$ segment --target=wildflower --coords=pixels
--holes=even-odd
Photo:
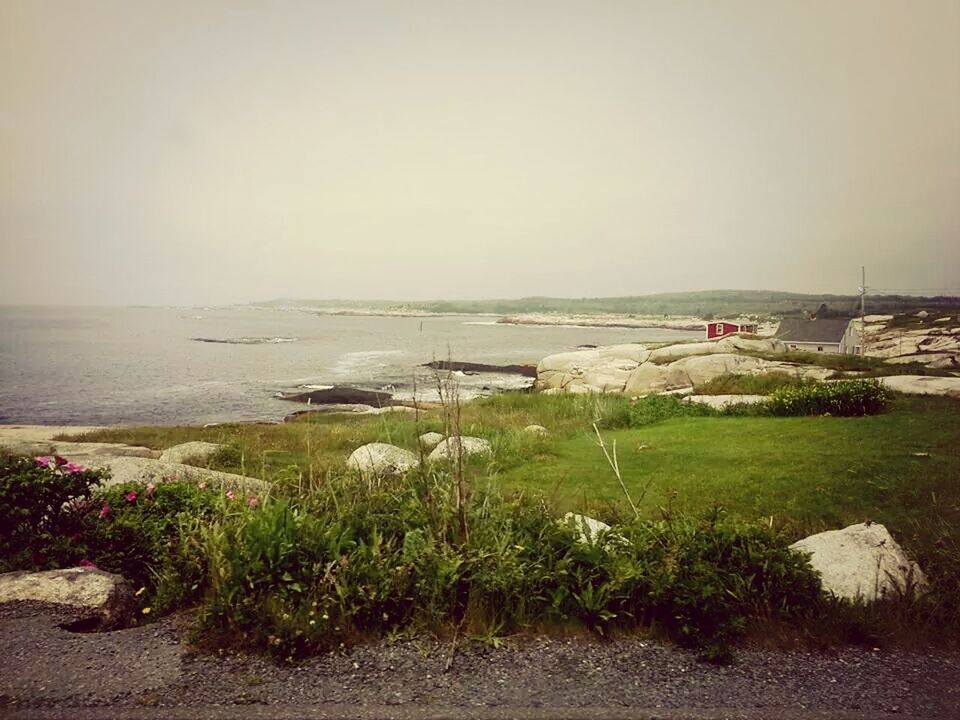
[[[151,482],[146,485],[145,490],[146,495],[149,497],[153,495],[157,486]]]
[[[138,493],[132,490],[124,497],[128,503],[135,503],[138,497]]]
[[[59,455],[55,455],[53,459],[54,459],[55,465],[59,467],[68,464],[67,459]]]
[[[226,498],[232,502],[235,498],[235,494],[232,490],[226,492]]]
[[[83,472],[84,468],[76,463],[68,462],[64,467],[65,472],[72,474],[77,474]]]
[[[151,607],[147,606],[149,607],[144,607],[141,611],[143,615],[149,615],[151,611]]]
[[[136,590],[135,596],[138,597],[142,595],[146,590],[146,586],[142,586],[137,592]]]
[[[95,569],[99,569],[94,563],[86,559],[82,559],[78,564],[78,567],[81,567]]]
[[[106,503],[104,503],[101,508],[99,514],[99,518],[103,519],[109,515],[110,511],[110,506]]]
[[[34,458],[39,467],[51,467],[55,466],[55,462],[53,458],[48,456],[39,456]]]
[[[259,503],[259,499],[255,496],[249,496],[247,499],[247,504],[249,508],[253,508],[257,507]]]
[[[207,484],[205,481],[202,481],[198,483],[197,487],[202,490],[207,488]]]

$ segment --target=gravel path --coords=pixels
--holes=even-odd
[[[733,665],[719,668],[699,662],[690,654],[669,645],[636,639],[609,642],[543,639],[509,642],[498,650],[470,644],[460,646],[448,668],[450,644],[418,639],[375,644],[313,658],[295,666],[278,666],[266,658],[227,654],[218,656],[195,653],[182,641],[177,621],[169,618],[148,626],[99,634],[72,633],[58,627],[71,618],[61,610],[24,603],[0,607],[0,717],[45,718],[317,718],[349,717],[582,718],[960,718],[960,654],[891,653],[850,648],[834,654],[740,650]]]

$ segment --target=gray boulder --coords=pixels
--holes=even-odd
[[[373,479],[401,475],[418,465],[418,458],[413,452],[385,443],[370,443],[360,447],[353,451],[346,462],[347,468],[357,472],[364,478]]]
[[[444,438],[443,434],[436,432],[427,432],[419,436],[419,443],[428,452],[434,449]]]
[[[227,447],[223,445],[200,441],[192,441],[173,446],[163,451],[159,458],[161,461],[190,464],[207,462]]]
[[[147,484],[151,482],[178,481],[207,486],[224,492],[229,491],[262,494],[269,490],[270,484],[259,479],[178,463],[166,462],[149,458],[135,457],[107,457],[94,462],[89,466],[110,470],[110,478],[102,483],[103,487],[131,483]]]
[[[32,601],[66,606],[79,610],[84,617],[99,617],[101,627],[111,627],[121,624],[128,616],[134,604],[134,597],[126,580],[118,575],[87,567],[75,567],[41,572],[13,572],[0,574],[0,604],[18,601]]]
[[[432,462],[453,460],[458,456],[458,445],[462,452],[463,456],[466,457],[489,454],[493,451],[489,441],[481,438],[466,436],[457,436],[447,438],[437,445],[428,457],[428,461]]]
[[[960,377],[948,377],[905,375],[879,377],[879,382],[889,389],[907,394],[932,395],[937,395],[960,398]]]
[[[922,591],[929,583],[917,564],[909,559],[884,526],[876,523],[861,523],[838,530],[828,531],[809,536],[790,546],[793,550],[810,554],[810,564],[820,576],[824,590],[844,599],[870,601],[905,593]]]
[[[544,426],[533,424],[523,427],[523,432],[530,435],[539,436],[549,436],[549,431]]]

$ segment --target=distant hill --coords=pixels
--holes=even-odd
[[[815,312],[825,303],[832,315],[853,316],[859,314],[860,298],[854,295],[811,294],[769,291],[709,290],[704,291],[601,298],[569,298],[529,297],[513,299],[412,301],[378,300],[325,300],[279,299],[251,304],[270,307],[295,306],[301,307],[384,310],[398,311],[403,310],[466,314],[489,313],[497,314],[542,313],[575,314],[677,315],[710,316],[788,316]],[[923,309],[931,311],[960,309],[960,297],[925,297],[901,295],[867,295],[867,313],[897,313]]]

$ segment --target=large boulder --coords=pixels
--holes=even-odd
[[[419,444],[428,452],[433,450],[444,439],[444,435],[438,432],[427,432],[419,435]]]
[[[488,440],[481,438],[466,436],[456,436],[447,438],[437,445],[427,458],[429,462],[448,461],[456,458],[459,451],[466,457],[489,454],[493,451]]]
[[[879,382],[889,389],[906,394],[936,395],[960,398],[960,378],[953,377],[920,376],[914,375],[898,375],[878,378]]]
[[[190,464],[207,462],[224,450],[226,446],[219,444],[200,441],[192,441],[173,446],[163,451],[159,458],[161,461]]]
[[[538,364],[536,387],[541,390],[562,389],[572,393],[609,392],[622,392],[631,372],[641,363],[647,360],[650,353],[642,344],[623,344],[593,349],[588,349],[551,355],[546,357]]]
[[[656,349],[651,352],[648,359],[652,362],[659,363],[663,363],[692,356],[712,354],[723,351],[719,349],[718,343],[711,341],[703,341],[705,342],[685,343],[671,345]]]
[[[770,337],[758,338],[749,338],[738,335],[731,335],[720,340],[716,345],[724,352],[734,352],[738,351],[749,352],[756,352],[774,354],[785,353],[787,349],[783,341],[777,338]]]
[[[152,482],[179,481],[205,486],[225,492],[230,491],[261,494],[269,490],[270,484],[260,479],[178,463],[168,462],[147,458],[122,456],[124,457],[105,457],[91,462],[90,467],[109,470],[111,476],[101,484],[106,488],[114,485],[134,483],[144,484]]]
[[[23,571],[0,574],[0,604],[18,601],[28,601],[67,606],[80,612],[85,617],[98,618],[102,629],[122,624],[129,614],[134,604],[134,598],[129,585],[121,576],[88,567],[75,567],[41,572],[27,572]]]
[[[870,601],[921,590],[927,586],[927,579],[917,564],[909,559],[884,526],[876,523],[861,523],[838,530],[828,531],[809,536],[791,545],[791,549],[810,554],[810,565],[820,576],[824,590],[844,599]]]
[[[531,424],[523,428],[523,432],[528,435],[544,437],[550,434],[547,428],[541,425]]]
[[[641,365],[633,371],[628,379],[624,389],[625,394],[632,396],[638,396],[661,392],[668,389],[667,384],[668,367],[648,362]]]
[[[346,464],[349,469],[356,471],[362,476],[369,478],[379,478],[403,474],[418,465],[419,461],[414,453],[387,443],[370,443],[360,447],[353,451],[347,460]]]
[[[688,357],[670,364],[668,368],[667,383],[668,387],[699,386],[725,374],[753,374],[761,371],[770,363],[761,359],[750,356],[726,353],[703,356]]]

